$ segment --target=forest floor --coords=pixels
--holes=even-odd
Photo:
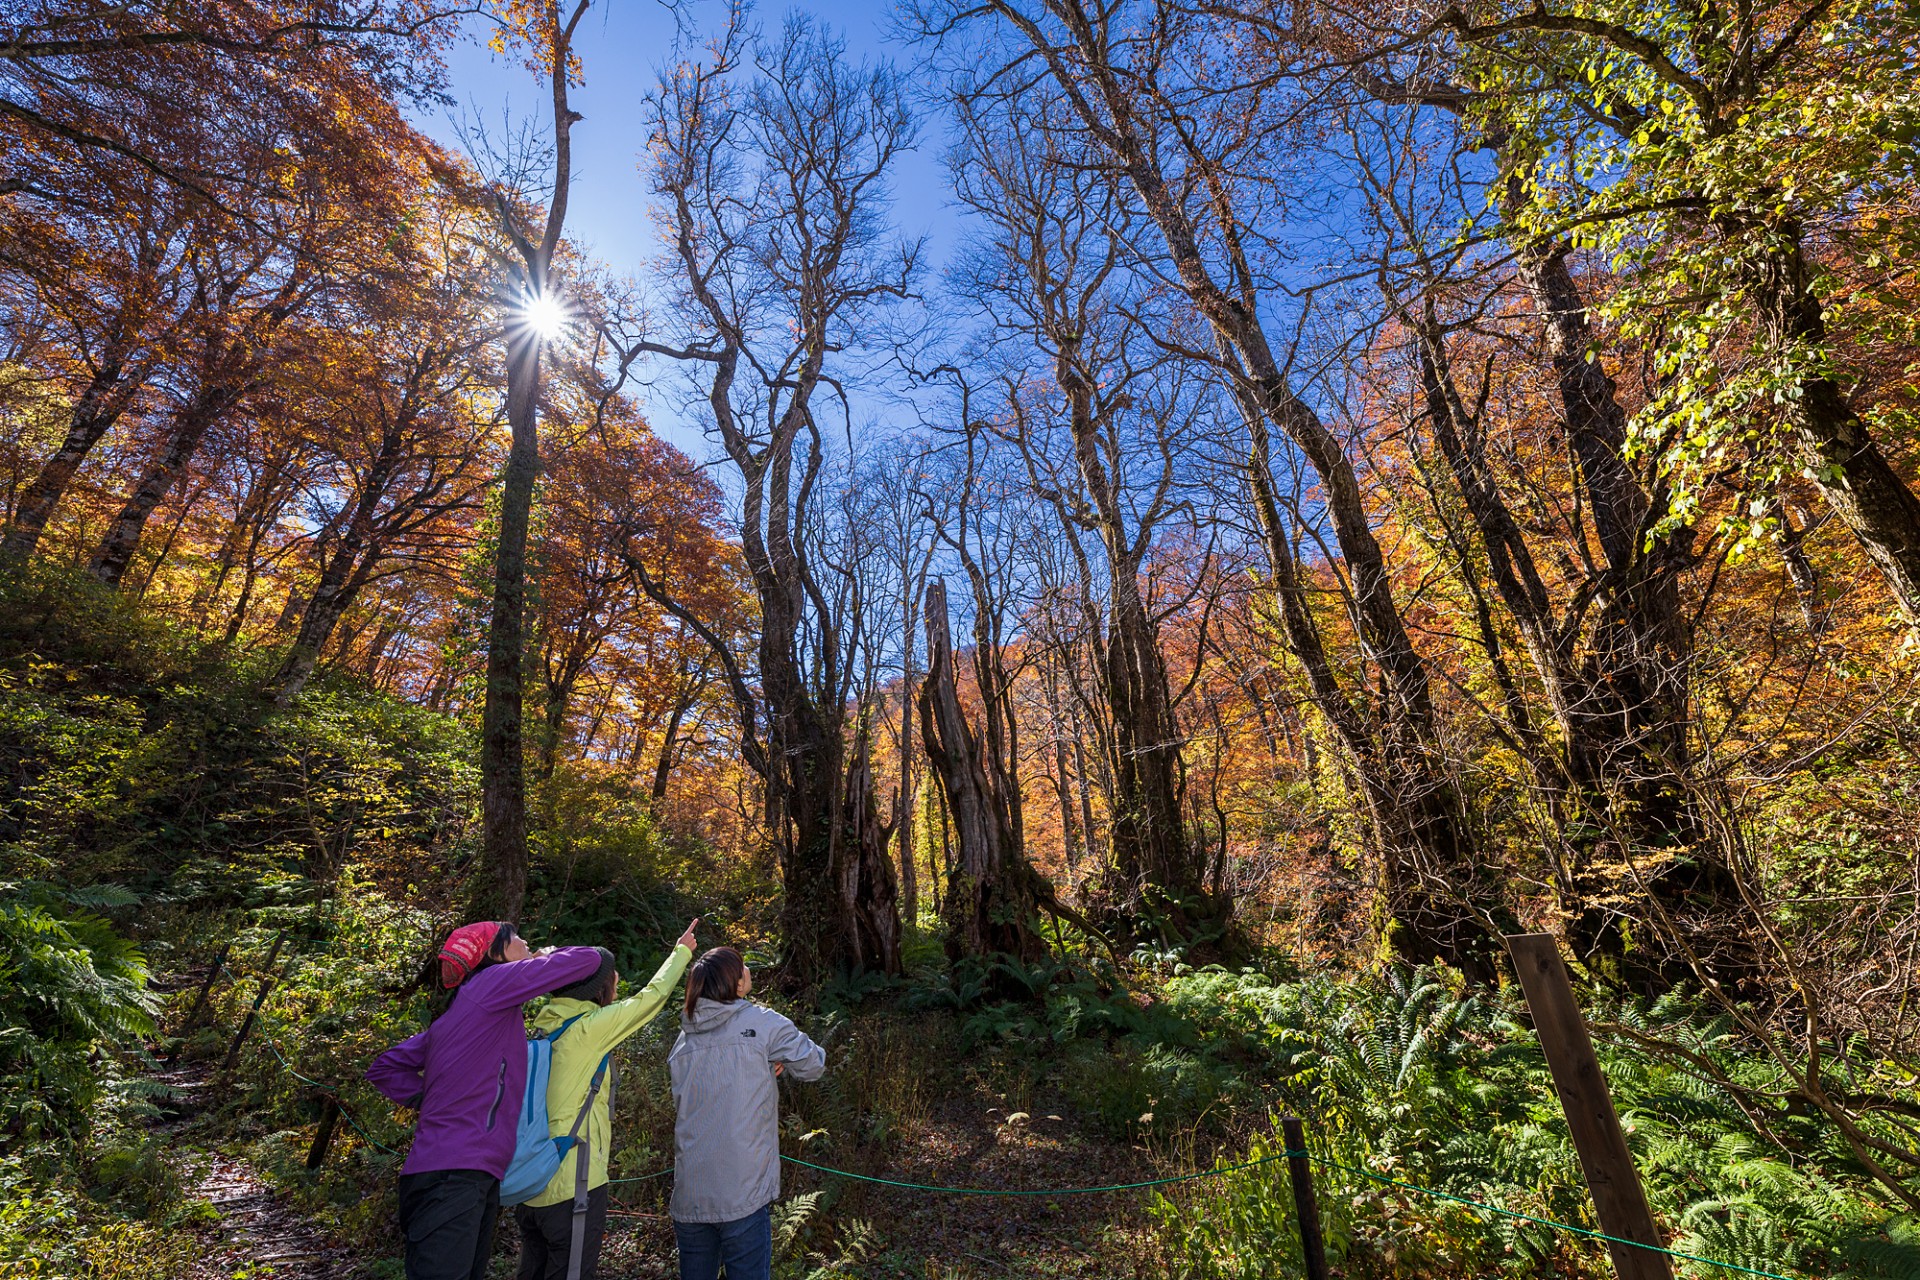
[[[787,1164],[782,1171],[784,1199],[820,1192],[840,1224],[839,1237],[824,1249],[811,1249],[814,1263],[838,1263],[833,1274],[901,1280],[977,1280],[1005,1276],[1133,1278],[1161,1274],[1140,1261],[1142,1190],[1093,1194],[979,1196],[902,1189],[850,1181]],[[1146,1149],[1086,1134],[1065,1114],[1062,1100],[1040,1095],[1032,1113],[1010,1113],[983,1095],[951,1093],[912,1138],[899,1141],[884,1167],[861,1168],[870,1175],[935,1186],[1021,1191],[1109,1185],[1150,1179],[1157,1168]],[[672,1225],[664,1214],[664,1184],[610,1230],[604,1270],[609,1279],[670,1280],[675,1274]],[[809,1157],[829,1167],[842,1163],[825,1154]]]
[[[195,1227],[204,1250],[184,1280],[346,1280],[366,1273],[349,1248],[329,1239],[302,1211],[275,1195],[262,1175],[243,1157],[223,1149],[186,1142],[194,1123],[211,1102],[212,1072],[208,1063],[192,1062],[155,1073],[154,1080],[168,1089],[172,1098],[167,1117],[154,1129],[157,1137],[180,1144],[175,1158],[188,1201],[203,1203],[213,1211]]]
[[[881,1186],[841,1179],[789,1164],[783,1167],[783,1197],[794,1237],[778,1277],[857,1277],[881,1280],[979,1280],[1012,1275],[1130,1280],[1160,1273],[1146,1264],[1145,1191],[1057,1195],[956,1195]],[[970,1075],[942,1090],[909,1132],[843,1160],[830,1151],[809,1153],[816,1162],[906,1182],[1012,1191],[1087,1187],[1147,1180],[1163,1167],[1146,1147],[1112,1139],[1077,1121],[1066,1098],[1044,1089],[1018,1100],[1030,1109],[1018,1112],[982,1078]],[[343,1243],[272,1185],[269,1176],[203,1118],[218,1109],[220,1080],[204,1060],[155,1073],[173,1099],[156,1133],[169,1143],[186,1199],[207,1206],[195,1229],[205,1248],[186,1280],[350,1280],[399,1274],[396,1253]],[[670,1280],[678,1274],[672,1226],[665,1212],[670,1183],[663,1179],[617,1187],[600,1269],[603,1280]],[[511,1212],[503,1210],[492,1277],[512,1277],[519,1247]]]

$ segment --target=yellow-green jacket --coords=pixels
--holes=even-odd
[[[537,1034],[549,1034],[569,1018],[579,1018],[553,1045],[548,1092],[548,1111],[551,1135],[563,1138],[573,1126],[602,1057],[657,1016],[669,1000],[693,953],[685,946],[677,946],[644,989],[629,997],[602,1007],[589,1001],[555,997],[534,1017],[533,1028]],[[611,1127],[608,1085],[604,1082],[581,1133],[590,1145],[589,1190],[607,1183]],[[578,1146],[570,1149],[547,1187],[526,1203],[533,1207],[544,1207],[573,1200]]]

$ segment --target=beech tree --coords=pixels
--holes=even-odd
[[[523,192],[495,189],[500,229],[511,247],[497,255],[507,313],[505,414],[512,439],[502,477],[487,648],[487,687],[481,734],[486,884],[477,890],[480,901],[506,918],[517,919],[524,899],[527,870],[527,828],[524,736],[526,565],[529,525],[538,470],[542,348],[564,328],[567,304],[555,267],[567,214],[572,180],[571,129],[581,118],[570,106],[569,90],[579,70],[574,38],[591,1],[518,0],[503,7],[508,32],[527,52],[527,65],[545,84],[551,101],[547,121],[552,160],[543,215],[531,212]]]
[[[428,96],[443,83],[437,48],[464,7],[421,0],[324,0],[292,7],[246,0],[216,4],[198,0],[106,4],[95,0],[21,0],[6,9],[7,41],[0,45],[0,130],[18,145],[0,149],[0,194],[59,200],[69,194],[34,171],[34,159],[48,153],[122,164],[195,198],[239,212],[271,191],[234,162],[254,145],[249,133],[265,107],[297,122],[296,131],[312,140],[349,121],[334,110],[341,94],[376,113],[394,106],[393,97]]]
[[[1050,508],[1079,572],[1085,627],[1107,712],[1102,745],[1114,786],[1108,824],[1114,913],[1135,923],[1163,919],[1174,937],[1218,931],[1230,907],[1209,893],[1204,859],[1187,827],[1181,733],[1145,585],[1145,569],[1162,525],[1191,514],[1193,428],[1212,392],[1177,359],[1152,345],[1129,305],[1142,301],[1130,288],[1129,209],[1095,165],[1085,165],[1044,118],[1047,106],[986,121],[962,105],[968,150],[955,164],[957,189],[994,232],[968,282],[1000,327],[1031,341],[1053,384],[1052,395],[1035,395],[1020,364],[1008,380],[997,433],[1020,453],[1033,490]]]
[[[880,307],[907,294],[917,263],[918,246],[887,244],[881,219],[892,162],[915,137],[900,78],[890,67],[853,67],[838,42],[804,19],[791,19],[775,43],[756,44],[737,9],[706,61],[677,66],[653,95],[651,127],[652,179],[670,235],[671,307],[685,335],[678,343],[645,339],[637,349],[686,366],[696,376],[704,409],[742,488],[738,531],[760,613],[755,688],[715,637],[738,707],[745,758],[763,781],[768,828],[779,838],[788,979],[810,985],[841,966],[896,971],[899,963],[893,906],[862,894],[891,880],[875,823],[845,824],[854,773],[867,771],[848,729],[846,617],[836,614],[811,542],[825,457],[822,418],[838,390],[836,365],[860,348]],[[743,86],[743,61],[758,53],[762,78]]]
[[[1849,308],[1912,268],[1914,248],[1892,213],[1916,156],[1910,83],[1916,29],[1909,17],[1865,4],[1767,3],[1726,16],[1710,10],[1679,14],[1644,5],[1446,6],[1425,14],[1434,41],[1457,49],[1465,111],[1490,132],[1502,132],[1518,183],[1506,214],[1523,231],[1552,238],[1564,228],[1617,252],[1627,270],[1612,312],[1656,346],[1665,384],[1633,424],[1638,446],[1659,455],[1676,488],[1674,508],[1662,528],[1696,518],[1713,476],[1739,460],[1763,492],[1797,472],[1812,482],[1873,563],[1910,625],[1920,619],[1920,499],[1894,465],[1874,420],[1856,404],[1866,370],[1848,368],[1833,339]],[[1756,541],[1770,537],[1769,506],[1764,500],[1729,532]],[[1837,298],[1829,282],[1848,281]]]
[[[456,206],[418,209],[424,252],[405,254],[393,269],[360,284],[332,315],[339,328],[319,341],[308,362],[305,406],[314,522],[321,531],[314,548],[315,577],[279,675],[277,698],[283,705],[299,695],[342,620],[371,583],[436,560],[467,541],[466,516],[478,507],[485,468],[496,463],[488,438],[497,424],[483,410],[496,379],[485,318],[469,299],[485,285],[484,259],[455,235],[461,216]]]
[[[172,338],[194,310],[196,297],[186,260],[191,204],[184,194],[150,175],[130,174],[112,161],[90,161],[57,170],[75,206],[61,210],[23,208],[0,223],[6,269],[47,318],[47,339],[39,349],[48,374],[71,388],[65,432],[12,507],[0,553],[17,561],[31,557],[68,488],[93,449],[124,416],[171,353]]]

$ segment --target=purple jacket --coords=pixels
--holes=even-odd
[[[377,1057],[365,1075],[381,1093],[398,1103],[420,1108],[416,1134],[402,1174],[454,1169],[486,1171],[497,1179],[505,1174],[514,1151],[518,1110],[525,1091],[527,1057],[523,1002],[589,977],[599,966],[599,955],[591,947],[566,947],[544,956],[489,966],[465,980],[449,1009],[426,1029]]]

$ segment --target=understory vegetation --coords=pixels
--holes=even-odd
[[[420,1026],[427,1007],[415,979],[456,911],[440,884],[464,856],[462,726],[340,681],[285,711],[252,697],[248,672],[141,613],[67,582],[9,584],[0,662],[6,678],[0,745],[7,776],[1,1054],[0,1257],[9,1274],[132,1277],[185,1275],[217,1213],[192,1195],[197,1150],[236,1151],[379,1275],[395,1275],[392,1192],[407,1121],[359,1079],[371,1055]],[[1328,1247],[1341,1276],[1606,1276],[1609,1266],[1594,1243],[1472,1203],[1592,1228],[1591,1206],[1548,1075],[1513,986],[1473,987],[1447,967],[1303,967],[1286,947],[1256,948],[1239,967],[1190,963],[1176,950],[1142,949],[1122,961],[1068,930],[1046,960],[945,960],[932,916],[910,933],[903,977],[840,975],[791,1009],[830,1049],[829,1077],[786,1094],[786,1151],[817,1164],[895,1180],[1028,1191],[1151,1180],[1227,1165],[1253,1167],[1144,1190],[1040,1201],[1101,1223],[1073,1245],[1082,1274],[1237,1279],[1292,1273],[1299,1245],[1277,1117],[1307,1116]],[[1730,1016],[1682,989],[1656,998],[1596,995],[1587,1012],[1654,1211],[1680,1252],[1782,1274],[1892,1280],[1920,1269],[1920,1220],[1866,1173],[1832,1124],[1808,1109],[1773,1102],[1780,1070]],[[725,898],[683,887],[716,882],[710,853],[654,829],[614,794],[573,840],[553,835],[536,868],[538,937],[610,945],[625,976],[644,981],[687,915],[702,910],[751,955],[766,926],[770,887],[735,877]],[[1023,1242],[960,1223],[926,1234],[892,1227],[916,1194],[789,1170],[780,1216],[783,1276],[976,1276],[981,1251],[1017,1267]],[[623,1053],[614,1177],[644,1179],[671,1164],[672,1117],[663,1066],[671,1019],[641,1033]],[[1892,1065],[1842,1044],[1829,1073],[1860,1090],[1913,1088]],[[183,1102],[162,1080],[168,1063],[195,1064],[217,1084],[208,1109],[158,1135]],[[328,1090],[346,1113],[322,1168],[306,1167]],[[622,1207],[659,1213],[665,1185],[649,1178],[620,1187]],[[258,1005],[234,1069],[223,1066],[236,1031]]]

